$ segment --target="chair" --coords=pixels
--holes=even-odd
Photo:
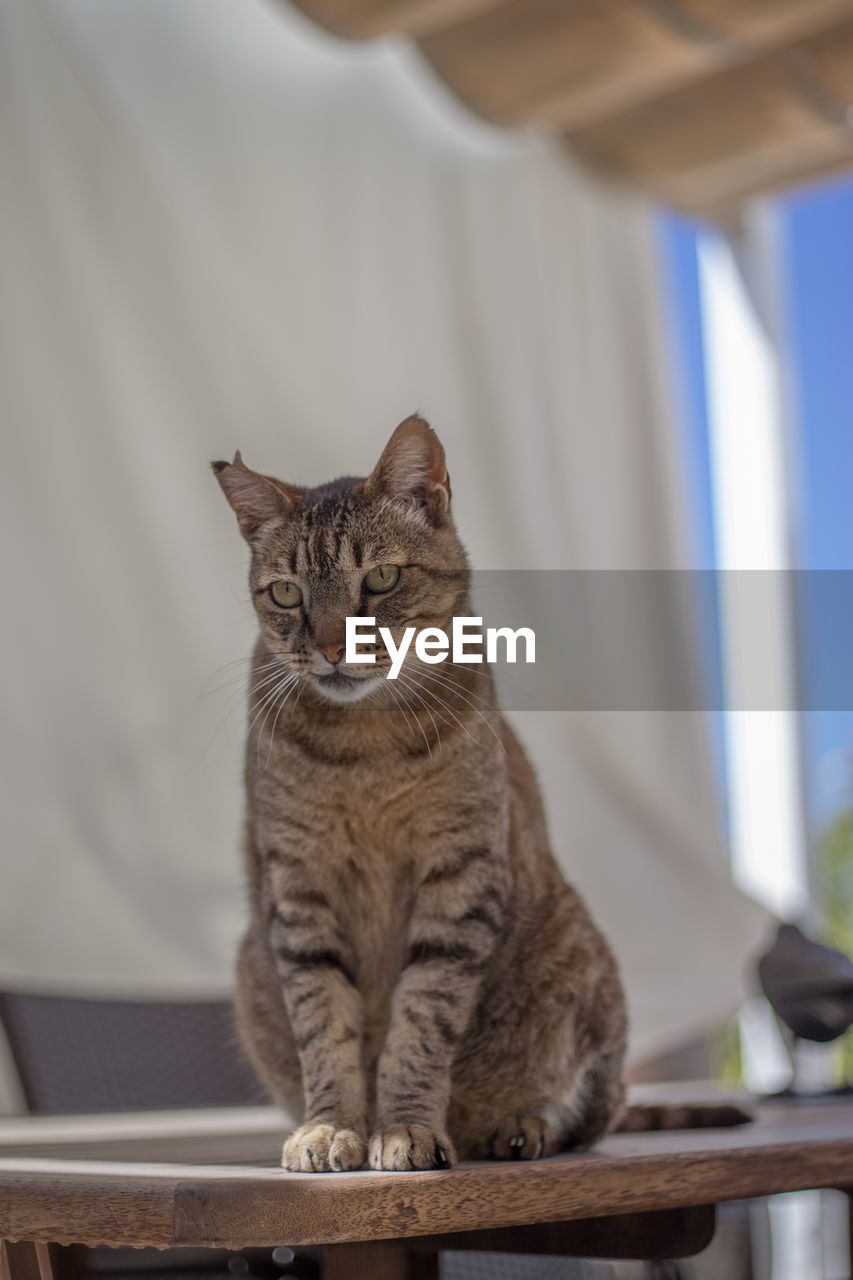
[[[0,993],[0,1015],[29,1111],[35,1114],[61,1114],[250,1105],[266,1101],[249,1065],[242,1058],[236,1038],[229,1001],[169,1001],[94,999],[22,993]]]

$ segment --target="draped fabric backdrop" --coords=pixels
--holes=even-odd
[[[595,185],[546,140],[491,129],[466,115],[403,44],[340,44],[282,6],[251,0],[8,0],[0,6],[0,313],[4,607],[0,705],[3,725],[0,985],[88,992],[213,994],[227,989],[244,910],[239,860],[242,695],[228,701],[241,666],[218,668],[248,652],[254,626],[245,583],[246,551],[206,464],[239,448],[250,465],[307,483],[369,469],[396,421],[418,407],[432,420],[447,448],[459,525],[480,568],[672,568],[684,564],[684,514],[676,440],[667,405],[652,222],[644,205]],[[690,714],[516,714],[514,719],[539,765],[561,863],[586,894],[620,956],[631,999],[635,1056],[682,1039],[734,1007],[762,916],[730,886],[702,720]],[[686,618],[669,618],[689,658],[694,645]]]

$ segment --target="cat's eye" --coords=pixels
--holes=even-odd
[[[377,594],[386,592],[396,585],[400,576],[400,570],[398,566],[391,564],[385,564],[373,568],[365,575],[364,585],[369,592]]]
[[[274,602],[282,608],[293,608],[301,604],[303,598],[301,589],[295,583],[283,580],[279,580],[272,583],[269,589],[270,594]]]

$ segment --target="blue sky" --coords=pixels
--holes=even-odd
[[[791,195],[780,201],[781,223],[790,343],[793,354],[793,479],[799,505],[796,550],[799,568],[853,571],[853,231],[853,181],[847,179]],[[853,754],[853,710],[810,712],[805,723],[810,802],[815,823],[820,826],[846,790],[844,762]],[[804,681],[814,684],[817,643],[809,634],[817,629],[814,618],[802,617]]]
[[[794,476],[801,504],[802,524],[798,539],[799,564],[804,568],[853,570],[853,429],[853,181],[845,180],[789,196],[780,202],[790,341],[794,354]]]
[[[792,427],[791,474],[795,512],[794,561],[801,570],[853,570],[853,179],[822,185],[779,198],[780,261],[789,341],[789,413]],[[714,535],[696,249],[697,224],[667,213],[660,220],[660,244],[674,360],[676,411],[681,428],[694,563],[697,568],[714,568]],[[804,718],[804,750],[808,805],[814,835],[845,794],[847,776],[853,781],[853,711],[810,711]],[[806,607],[799,620],[801,672],[806,693],[816,685],[819,648],[815,618]],[[724,747],[719,723],[712,723],[715,752],[720,769]]]

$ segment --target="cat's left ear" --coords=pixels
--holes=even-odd
[[[369,487],[390,497],[410,500],[417,504],[435,525],[442,523],[449,511],[451,496],[450,485],[443,448],[437,436],[427,421],[417,414],[409,417],[399,424],[392,435],[368,481]]]
[[[244,538],[251,543],[261,527],[274,519],[289,516],[300,499],[299,491],[288,487],[280,481],[253,471],[244,464],[238,450],[232,463],[217,460],[211,464],[218,481],[230,505],[236,514],[241,532]]]

